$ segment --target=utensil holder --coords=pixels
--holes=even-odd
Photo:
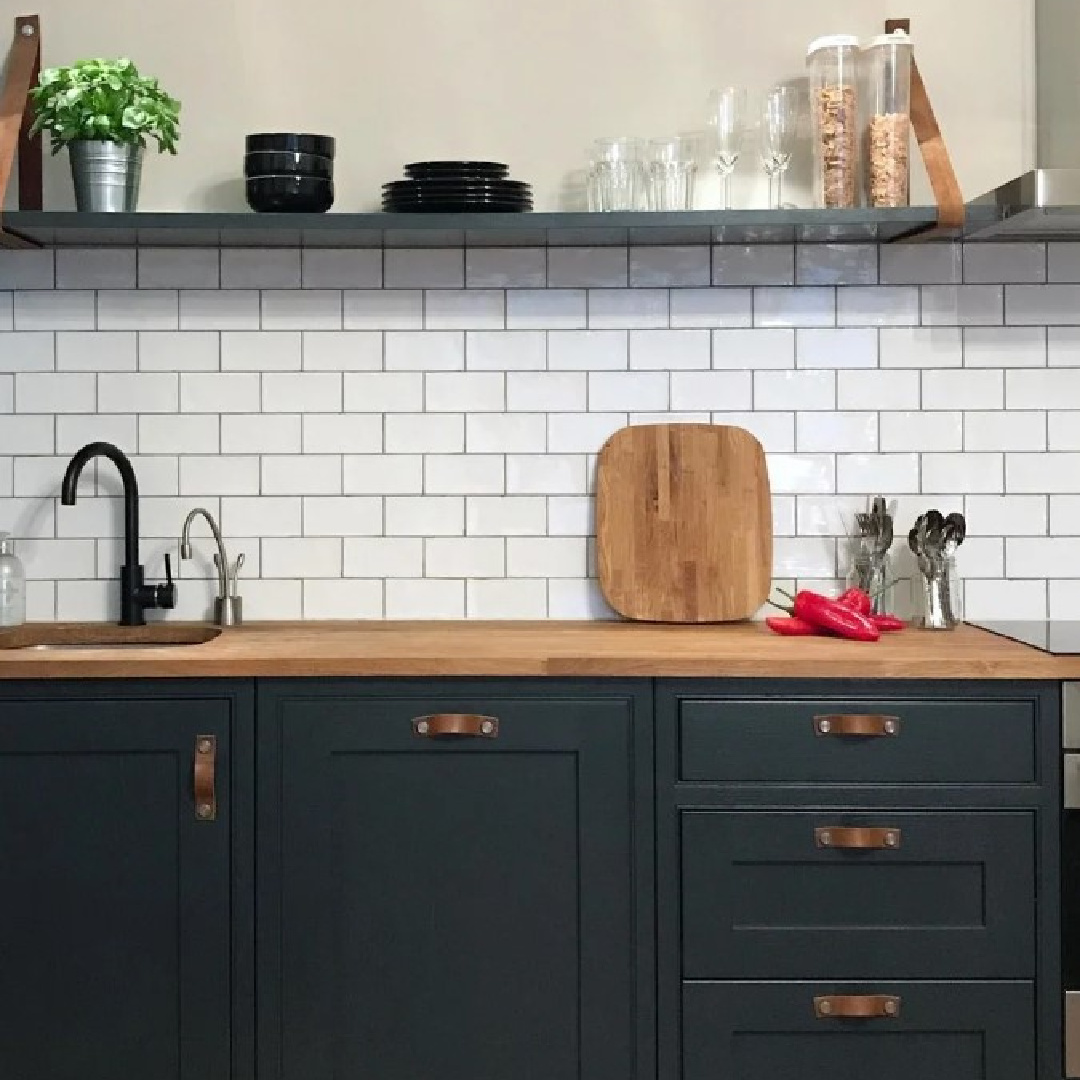
[[[958,579],[956,573],[955,560],[950,558],[946,560],[940,570],[934,573],[921,575],[922,589],[922,612],[916,624],[921,628],[931,630],[951,630],[956,628],[962,620],[962,613]]]
[[[872,597],[872,612],[876,615],[890,614],[893,609],[892,562],[888,552],[876,553],[858,553],[853,559],[847,578],[847,586],[859,588]]]

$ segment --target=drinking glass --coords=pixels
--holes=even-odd
[[[782,208],[782,177],[790,166],[798,132],[798,94],[794,89],[787,87],[774,87],[765,95],[761,120],[760,159],[769,181],[769,208],[777,210]]]
[[[642,159],[642,141],[635,138],[618,137],[597,139],[591,148],[588,184],[589,209],[602,212],[638,210],[642,208],[644,185],[644,167]]]
[[[647,153],[648,207],[654,211],[679,211],[692,209],[696,164],[693,145],[690,140],[674,137],[649,140]]]
[[[723,183],[723,209],[731,209],[731,176],[734,171],[744,143],[746,122],[746,91],[740,88],[729,87],[713,92],[710,96],[708,121],[716,130],[714,163]]]

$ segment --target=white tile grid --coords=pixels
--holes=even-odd
[[[245,595],[250,618],[511,617],[609,617],[588,559],[594,455],[605,437],[622,424],[674,417],[744,424],[766,442],[775,493],[778,576],[800,583],[831,581],[843,570],[844,523],[869,495],[883,489],[909,518],[930,504],[967,511],[972,539],[961,560],[969,616],[1037,616],[1066,611],[1080,584],[1080,348],[1080,244],[978,246],[618,249],[272,252],[165,249],[0,253],[0,441],[0,525],[22,539],[35,618],[104,618],[113,613],[116,538],[119,505],[107,465],[88,471],[83,502],[73,510],[53,502],[67,455],[90,438],[109,438],[134,454],[147,504],[143,517],[148,575],[159,575],[185,507],[201,503],[221,512],[226,533],[247,550]],[[205,559],[182,569],[185,615],[205,618],[213,585]]]

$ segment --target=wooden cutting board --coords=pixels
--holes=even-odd
[[[763,446],[747,431],[737,427],[699,424],[662,424],[626,427],[613,435],[599,453],[597,482],[597,534],[599,579],[604,596],[615,611],[633,620],[695,623],[736,621],[752,617],[769,595],[772,571],[772,521],[770,488]]]

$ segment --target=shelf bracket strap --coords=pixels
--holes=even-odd
[[[40,18],[36,15],[23,15],[14,19],[14,37],[7,68],[7,75],[0,97],[0,247],[18,247],[37,246],[24,239],[2,229],[2,201],[10,180],[17,151],[19,164],[19,209],[24,210],[41,210],[43,202],[42,161],[42,138],[30,138],[33,110],[28,91],[36,84],[40,72],[41,46]]]
[[[917,62],[913,58],[911,74],[911,122],[936,201],[938,214],[937,225],[930,229],[929,233],[961,229],[965,223],[966,216],[964,199],[954,168]],[[897,30],[910,31],[911,20],[907,18],[886,20],[886,34]],[[928,232],[922,232],[921,236],[926,237]]]

